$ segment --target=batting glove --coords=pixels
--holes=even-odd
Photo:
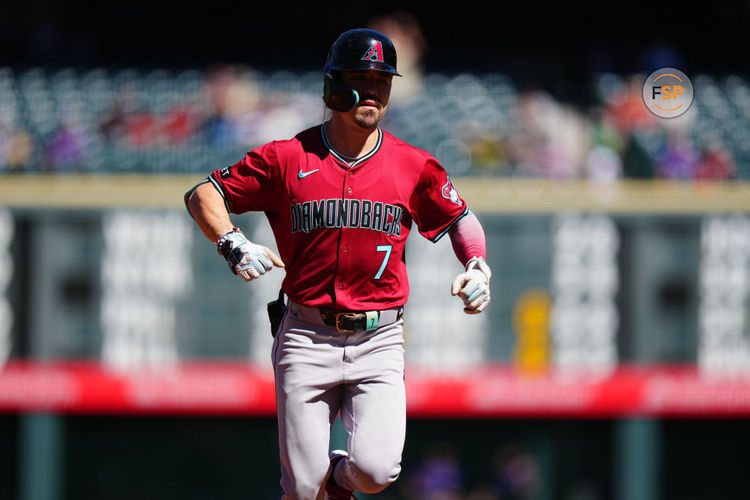
[[[278,256],[267,247],[251,243],[244,235],[239,228],[235,227],[220,238],[217,243],[217,248],[220,255],[225,258],[231,271],[248,282],[258,278],[268,272],[274,267],[284,267],[284,264]]]
[[[451,287],[451,294],[462,298],[464,305],[464,312],[468,314],[477,314],[482,312],[488,305],[491,299],[489,283],[491,275],[491,271],[485,260],[481,257],[473,257],[466,265],[466,272],[459,274],[454,280]]]

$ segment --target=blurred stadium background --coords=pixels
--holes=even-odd
[[[383,30],[396,41],[402,79],[396,79],[385,128],[438,157],[485,226],[493,272],[493,305],[482,317],[465,317],[446,289],[458,268],[449,245],[410,240],[411,298],[407,318],[409,421],[402,479],[376,498],[395,500],[709,500],[750,498],[744,455],[750,444],[750,325],[748,319],[750,284],[750,54],[745,50],[749,3],[723,3],[697,13],[637,2],[608,12],[594,5],[545,7],[503,6],[493,15],[471,7],[404,11],[385,6],[227,5],[195,9],[142,2],[122,6],[32,1],[0,8],[0,500],[278,499],[278,458],[265,303],[275,297],[281,277],[275,273],[249,287],[233,278],[182,208],[182,194],[214,169],[237,161],[247,150],[266,141],[289,136],[323,119],[320,70],[328,47],[343,29],[367,25]],[[659,120],[647,111],[640,96],[645,76],[660,67],[679,67],[691,78],[696,94],[689,112],[676,119]],[[235,217],[255,240],[273,242],[261,215]],[[333,432],[334,447],[346,440],[339,426]]]

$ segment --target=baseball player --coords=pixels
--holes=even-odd
[[[377,494],[398,478],[405,437],[406,414],[403,339],[404,307],[409,293],[404,250],[409,232],[415,225],[421,235],[435,242],[447,234],[457,257],[465,269],[451,283],[451,293],[461,298],[465,313],[481,313],[490,302],[490,270],[486,262],[485,235],[482,226],[455,189],[444,168],[430,154],[401,141],[378,126],[388,106],[392,79],[397,73],[395,46],[385,35],[369,29],[354,29],[344,33],[333,43],[324,66],[323,100],[330,111],[330,118],[288,140],[279,140],[257,147],[237,163],[215,171],[185,194],[187,208],[206,237],[214,243],[234,274],[250,282],[277,268],[285,269],[279,317],[270,312],[274,336],[272,358],[275,376],[283,498],[289,500],[352,499],[354,491]],[[263,210],[273,231],[279,255],[262,243],[249,241],[232,222],[230,215]],[[329,452],[331,426],[339,413],[348,434],[347,451]]]

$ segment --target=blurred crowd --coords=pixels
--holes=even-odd
[[[473,481],[467,477],[466,463],[461,459],[459,451],[453,444],[438,441],[432,448],[426,450],[414,468],[409,470],[398,484],[399,492],[403,497],[412,500],[530,500],[537,497],[541,484],[540,469],[536,457],[519,445],[507,445],[498,449],[484,471],[473,471]]]
[[[496,133],[478,123],[465,137],[470,149],[473,169],[482,174],[548,178],[572,178],[609,181],[626,178],[697,180],[728,180],[740,178],[743,172],[738,169],[736,155],[718,134],[702,136],[696,132],[695,125],[699,113],[694,107],[681,117],[665,120],[652,115],[644,106],[641,95],[642,76],[638,75],[620,76],[608,75],[621,83],[620,87],[601,98],[596,104],[588,108],[574,106],[557,100],[549,93],[540,89],[520,91],[515,95],[510,108],[511,123],[506,133]]]
[[[711,179],[726,180],[746,177],[748,155],[738,157],[720,129],[706,124],[698,102],[685,115],[669,120],[657,118],[646,109],[641,96],[642,75],[595,75],[590,83],[593,104],[567,103],[541,87],[518,86],[500,74],[426,74],[421,63],[427,44],[414,17],[396,15],[372,20],[372,26],[391,36],[399,54],[399,69],[406,77],[394,79],[392,100],[384,126],[398,136],[435,154],[452,175],[474,175],[589,179],[606,182],[624,178]],[[322,81],[319,74],[261,73],[248,66],[219,65],[198,71],[138,70],[111,72],[97,68],[84,72],[65,69],[57,71],[0,69],[0,171],[89,172],[128,171],[181,172],[211,169],[268,140],[285,138],[326,118],[320,95]],[[701,99],[701,87],[696,84],[696,101]]]
[[[10,172],[31,171],[54,172],[101,172],[129,170],[122,165],[131,165],[131,170],[164,172],[202,170],[201,155],[217,160],[217,152],[246,150],[264,141],[287,136],[319,119],[320,107],[307,93],[259,88],[260,80],[251,68],[228,65],[218,65],[203,71],[187,71],[178,75],[162,71],[120,71],[111,75],[101,70],[93,70],[85,75],[67,77],[74,88],[61,91],[53,88],[58,73],[48,75],[40,71],[25,71],[16,78],[15,87],[4,94],[0,86],[0,167]],[[3,106],[9,99],[17,99],[17,103]]]
[[[540,456],[520,442],[509,442],[496,446],[488,460],[479,459],[475,452],[465,457],[455,444],[438,440],[432,447],[424,451],[415,465],[404,472],[396,487],[400,496],[412,500],[530,500],[549,497],[549,491],[545,491],[553,482],[551,471],[545,471]],[[595,500],[606,497],[601,486],[585,473],[560,489],[555,496],[569,500]]]

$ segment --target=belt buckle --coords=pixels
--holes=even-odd
[[[380,313],[377,311],[369,311],[361,313],[349,313],[343,312],[337,313],[335,324],[337,331],[342,332],[352,333],[358,330],[355,323],[359,320],[364,320],[364,323],[360,329],[360,330],[368,332],[376,330],[378,326]],[[355,324],[353,329],[345,329],[340,326],[340,320],[341,316],[348,316]]]
[[[343,329],[340,325],[340,320],[341,316],[349,316],[351,313],[344,312],[340,312],[336,314],[335,323],[336,330],[343,333],[352,333],[356,330],[350,329]]]

